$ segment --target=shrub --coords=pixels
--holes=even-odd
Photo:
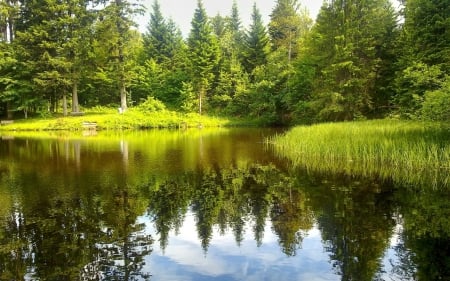
[[[433,91],[426,92],[424,101],[422,105],[422,117],[424,120],[435,121],[450,121],[450,77],[447,77],[441,88],[437,90]]]
[[[166,106],[162,102],[158,100],[153,97],[148,97],[144,102],[137,107],[139,111],[146,112],[157,112],[164,111],[166,110]]]

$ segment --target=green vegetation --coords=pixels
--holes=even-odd
[[[450,145],[448,141],[450,134],[450,126],[433,123],[412,122],[389,120],[379,120],[344,123],[327,123],[308,127],[302,126],[295,128],[284,135],[275,137],[271,140],[279,154],[291,160],[296,165],[317,171],[328,172],[341,172],[352,175],[377,176],[387,179],[392,177],[395,181],[409,184],[422,183],[436,187],[441,186],[447,186],[450,181]]]
[[[229,15],[208,15],[200,0],[192,17],[190,34],[182,34],[174,20],[164,18],[158,0],[154,0],[149,12],[147,30],[142,34],[136,28],[135,17],[144,12],[143,7],[128,0],[101,1],[91,0],[32,1],[14,0],[0,0],[0,118],[14,120],[62,112],[64,116],[80,112],[80,107],[91,108],[99,106],[132,109],[147,101],[149,97],[160,101],[171,111],[241,118],[265,125],[290,125],[381,118],[396,116],[406,119],[423,119],[447,122],[449,117],[447,104],[450,57],[449,26],[450,0],[401,0],[399,9],[395,9],[390,0],[347,0],[325,1],[314,22],[298,0],[276,0],[268,24],[264,23],[256,3],[251,15],[242,15],[251,19],[249,26],[242,26],[237,0],[232,3]]]
[[[135,109],[131,109],[121,114],[117,113],[117,109],[93,108],[81,116],[61,116],[57,118],[50,117],[48,118],[39,118],[15,121],[14,123],[6,124],[0,126],[0,131],[37,131],[60,130],[70,130],[75,131],[88,130],[89,124],[96,126],[97,130],[143,129],[158,128],[180,128],[182,129],[196,127],[218,127],[234,124],[227,119],[203,116],[195,113],[188,113],[184,114],[166,110],[154,111],[146,111],[141,109],[146,108],[145,103],[140,107]]]

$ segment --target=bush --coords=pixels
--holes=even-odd
[[[158,100],[153,97],[148,97],[143,103],[137,106],[138,110],[142,112],[157,112],[164,111],[166,110],[166,106],[162,102]]]
[[[441,88],[437,90],[433,91],[426,92],[424,101],[422,105],[422,119],[430,121],[450,121],[450,77],[447,77]]]

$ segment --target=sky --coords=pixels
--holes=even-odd
[[[197,0],[159,0],[162,12],[165,18],[172,18],[177,25],[181,29],[183,36],[187,37],[191,27],[191,21],[197,4]],[[269,17],[275,5],[276,0],[236,0],[238,5],[239,14],[244,27],[247,28],[250,22],[252,11],[252,7],[255,2],[263,17],[264,22],[267,24],[269,21]],[[233,0],[203,0],[203,4],[209,16],[212,17],[219,13],[223,16],[229,16],[231,9]],[[310,11],[311,18],[315,19],[316,16],[322,4],[322,0],[300,0],[299,3]],[[141,2],[147,9],[145,15],[137,19],[140,31],[145,32],[152,6],[153,0],[144,0]]]
[[[216,227],[214,227],[207,254],[203,251],[198,235],[196,217],[190,210],[184,217],[184,221],[178,231],[170,230],[168,244],[164,252],[159,246],[159,235],[152,222],[152,218],[145,216],[139,217],[139,223],[146,223],[146,233],[151,235],[155,242],[152,247],[152,255],[146,256],[144,272],[151,272],[153,281],[180,280],[181,275],[184,281],[207,280],[244,280],[248,281],[271,280],[326,281],[337,281],[343,279],[336,272],[330,259],[330,252],[325,248],[326,244],[318,227],[314,225],[310,230],[302,232],[303,238],[295,256],[286,256],[281,250],[278,236],[274,233],[272,224],[270,220],[266,220],[264,233],[262,239],[262,245],[257,246],[254,236],[254,223],[246,222],[241,243],[237,246],[233,229],[226,229],[224,234]],[[398,224],[391,238],[390,245],[385,251],[381,261],[384,271],[380,276],[382,280],[399,280],[395,274],[392,266],[400,263],[398,256],[394,249],[400,241],[399,234],[402,230]]]

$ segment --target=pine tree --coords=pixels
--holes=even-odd
[[[70,66],[68,78],[72,94],[72,112],[77,113],[80,111],[78,93],[78,85],[82,77],[87,71],[86,65],[89,64],[89,57],[90,43],[92,38],[91,33],[91,29],[94,19],[94,12],[86,8],[91,4],[91,0],[68,0],[67,5],[67,10],[62,19],[61,22],[65,25],[67,42],[63,44],[65,58],[69,62]],[[64,101],[64,108],[67,112],[66,105]]]
[[[375,110],[373,101],[377,86],[378,76],[382,67],[384,49],[390,45],[388,41],[393,39],[389,36],[395,27],[395,14],[389,0],[367,0],[363,1],[349,0],[337,0],[335,1],[325,2],[319,14],[309,42],[309,54],[313,59],[312,63],[317,66],[312,104],[319,120],[350,120],[367,117],[369,113]]]
[[[214,77],[213,69],[216,67],[219,61],[219,53],[217,39],[212,33],[212,29],[205,10],[202,1],[198,0],[196,9],[194,13],[194,16],[191,22],[192,27],[188,38],[189,56],[192,67],[192,72],[195,90],[198,92],[199,104],[199,113],[202,114],[203,100],[213,81]]]
[[[251,25],[249,30],[245,33],[243,51],[244,63],[243,63],[247,73],[251,74],[256,67],[263,65],[267,62],[267,58],[269,51],[269,40],[266,29],[263,23],[261,15],[255,3],[253,6],[252,19]]]
[[[150,20],[147,27],[147,31],[143,37],[144,41],[144,45],[145,51],[147,56],[152,57],[159,58],[161,55],[161,50],[163,49],[165,36],[167,29],[165,21],[160,9],[160,5],[158,0],[155,0],[152,5],[152,12],[150,15]]]
[[[31,1],[22,3],[20,14],[21,16],[17,22],[17,35],[15,43],[20,51],[19,60],[25,65],[21,70],[21,80],[32,80],[33,84],[32,94],[37,103],[42,103],[46,100],[50,105],[50,111],[55,112],[57,102],[65,93],[69,85],[69,76],[71,64],[67,57],[67,49],[69,44],[67,38],[67,14],[66,3],[56,2],[44,0],[38,1]]]
[[[174,57],[175,53],[182,45],[182,38],[181,33],[172,20],[167,20],[163,17],[158,0],[154,0],[152,7],[153,10],[151,14],[149,23],[147,27],[147,32],[143,35],[144,45],[145,59],[154,59],[157,63],[161,63],[171,59]]]
[[[445,81],[450,74],[450,0],[439,1],[435,0],[410,0],[405,2],[404,16],[405,18],[399,46],[400,51],[398,56],[398,60],[396,64],[397,74],[393,84],[396,93],[392,100],[396,108],[397,113],[404,117],[411,118],[415,118],[420,117],[422,105],[427,92],[432,92],[445,87]],[[435,103],[430,100],[432,95],[429,94],[427,103]]]
[[[241,21],[237,4],[238,3],[234,0],[232,6],[231,14],[228,20],[227,28],[231,33],[233,38],[233,42],[234,48],[238,51],[240,51],[242,43],[242,40],[244,35],[242,29],[242,25]]]
[[[16,53],[14,49],[13,43],[15,35],[15,22],[17,18],[17,15],[19,8],[17,0],[2,0],[0,3],[0,116],[4,110],[7,118],[10,119],[13,117],[11,108],[14,101],[18,99],[17,92],[14,90],[14,86],[17,82],[15,78],[15,73],[14,69],[17,69],[17,63]]]
[[[234,100],[236,96],[242,94],[247,87],[248,77],[243,69],[241,61],[242,57],[242,41],[243,35],[236,1],[234,0],[230,15],[231,16],[225,17],[218,15],[212,19],[213,28],[218,40],[220,49],[221,59],[217,68],[217,75],[212,88],[212,95],[210,101],[212,108],[218,111],[234,114],[235,112]]]
[[[450,0],[410,0],[406,1],[405,14],[405,32],[408,42],[408,46],[415,55],[415,59],[429,65],[441,65],[443,70],[450,75]]]
[[[304,37],[306,33],[310,30],[313,21],[308,15],[307,9],[300,7],[296,0],[278,0],[276,5],[271,14],[271,20],[269,24],[269,32],[271,39],[273,49],[277,50],[281,48],[288,53],[288,62],[290,63],[292,59],[296,57],[298,52],[298,44],[299,38]]]

